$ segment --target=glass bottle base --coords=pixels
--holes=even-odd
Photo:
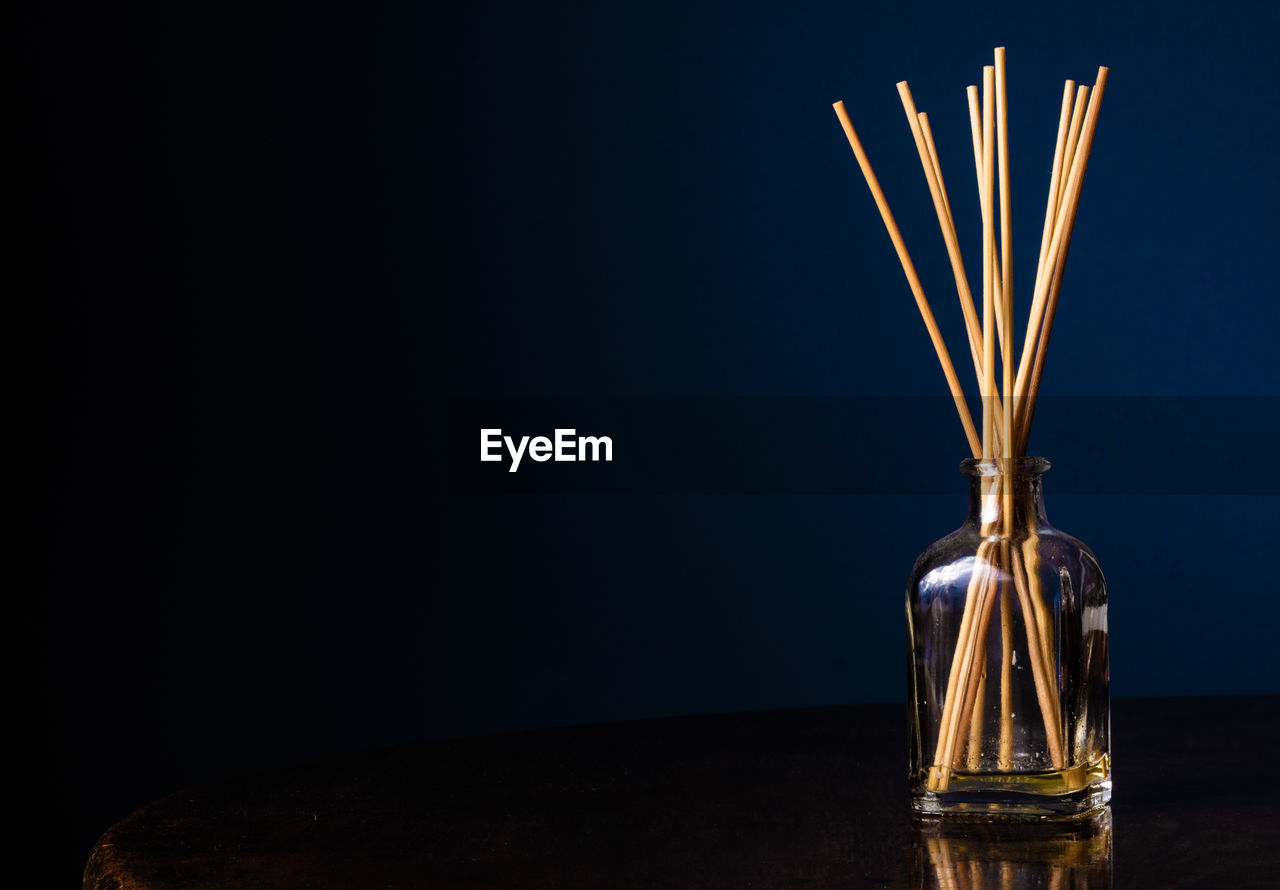
[[[1106,755],[1091,764],[1052,771],[1020,773],[988,773],[957,771],[951,773],[946,791],[913,791],[912,810],[918,816],[957,816],[985,820],[1024,819],[1075,819],[1088,816],[1106,805],[1111,798],[1110,757]],[[917,784],[920,789],[927,789],[928,772],[921,775]]]

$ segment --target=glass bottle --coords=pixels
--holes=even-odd
[[[961,469],[970,479],[969,514],[960,529],[934,543],[917,561],[907,588],[907,616],[910,651],[910,790],[913,810],[919,814],[960,814],[1001,818],[1074,817],[1097,810],[1110,799],[1107,597],[1102,573],[1090,548],[1048,524],[1041,495],[1041,476],[1050,466],[1042,457],[963,461]]]

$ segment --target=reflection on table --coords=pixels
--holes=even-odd
[[[1109,807],[1086,819],[1066,822],[1014,823],[984,823],[972,821],[936,820],[917,821],[912,828],[913,854],[912,886],[932,890],[1018,890],[1043,887],[1049,890],[1095,890],[1112,888],[1112,821]]]

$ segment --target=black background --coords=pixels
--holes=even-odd
[[[37,496],[28,524],[36,587],[21,591],[13,633],[35,650],[15,675],[40,794],[28,821],[50,846],[49,873],[72,882],[95,836],[155,796],[228,772],[414,739],[587,720],[901,698],[901,586],[917,553],[961,520],[963,480],[948,494],[467,495],[448,488],[448,399],[481,396],[916,396],[941,394],[943,382],[892,252],[829,104],[844,97],[889,195],[954,353],[963,341],[943,249],[893,85],[905,76],[933,122],[966,250],[976,256],[977,220],[964,94],[997,44],[1008,44],[1018,310],[1024,314],[1063,77],[1091,83],[1098,63],[1112,66],[1044,387],[1052,395],[1137,397],[1278,396],[1280,372],[1274,358],[1277,116],[1274,9],[1264,4],[953,9],[855,4],[583,5],[212,5],[27,7],[9,38],[17,91],[14,176],[21,236],[12,253],[18,398]],[[1112,587],[1116,694],[1276,692],[1268,629],[1275,623],[1275,495],[1052,493],[1049,516],[1097,550]],[[1092,430],[1095,439],[1124,443],[1135,473],[1258,473],[1274,493],[1268,445],[1211,453],[1179,448],[1136,423]],[[965,448],[953,415],[936,410],[887,430],[869,417],[861,434],[891,443],[917,429],[955,433],[937,465],[953,467]],[[1048,457],[1064,466],[1089,460],[1088,429]]]

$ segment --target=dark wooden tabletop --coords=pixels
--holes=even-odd
[[[1117,700],[1113,705],[1114,798],[1110,814],[1086,823],[992,828],[968,824],[911,822],[906,802],[906,718],[904,705],[868,705],[648,720],[429,742],[236,778],[173,795],[147,806],[108,830],[92,852],[83,883],[86,890],[223,890],[227,888],[572,888],[933,887],[969,890],[1033,887],[1280,887],[1280,808],[1267,777],[1280,761],[1280,696]]]

